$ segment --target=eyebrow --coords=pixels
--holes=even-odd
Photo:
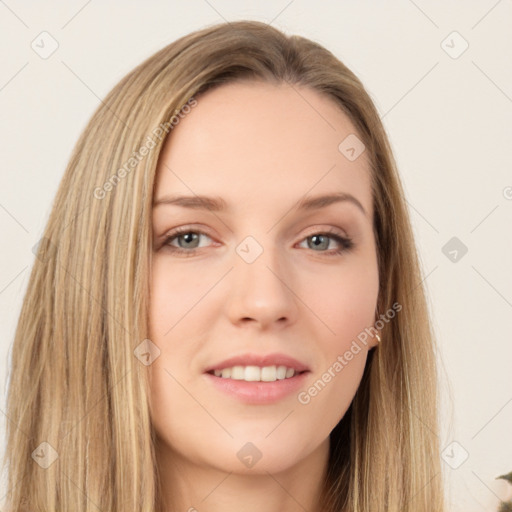
[[[227,203],[221,198],[217,196],[213,197],[198,195],[192,196],[164,196],[154,201],[153,207],[161,205],[173,205],[193,209],[204,209],[216,212],[222,211],[227,209]],[[366,212],[363,206],[359,200],[349,193],[340,192],[335,193],[304,198],[296,203],[295,209],[300,210],[312,211],[327,207],[334,203],[346,202],[354,205],[366,216]]]

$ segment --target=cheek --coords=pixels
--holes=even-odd
[[[375,310],[379,289],[378,269],[375,262],[369,258],[362,262],[340,267],[334,271],[316,276],[314,282],[314,287],[307,283],[308,295],[305,290],[301,293],[307,298],[306,302],[312,311],[324,325],[323,332],[326,334],[318,339],[324,340],[324,349],[331,355],[341,353],[349,347],[354,339],[367,328],[374,325],[375,319]]]
[[[375,319],[375,308],[378,295],[378,270],[370,265],[365,269],[356,270],[354,266],[350,269],[335,272],[316,281],[315,291],[309,295],[308,305],[322,321],[315,331],[320,363],[307,387],[297,399],[311,417],[322,418],[322,435],[327,435],[345,414],[359,387],[366,363],[369,349],[365,329],[374,325]]]
[[[178,266],[168,264],[165,259],[156,257],[153,262],[149,308],[149,336],[152,342],[156,344],[160,351],[159,357],[155,359],[150,368],[152,381],[155,391],[155,401],[161,402],[168,399],[178,385],[172,376],[182,382],[189,377],[188,366],[185,362],[189,361],[197,347],[198,337],[197,325],[191,322],[194,312],[194,308],[203,293],[200,285],[194,282],[193,276],[181,271]],[[184,344],[181,340],[188,340]]]
[[[195,271],[190,266],[173,264],[171,257],[164,255],[155,255],[152,265],[152,270],[149,315],[150,333],[155,339],[170,340],[175,333],[186,326],[189,318],[187,315],[196,307],[208,289],[212,286],[214,275],[211,281],[202,273]]]
[[[191,266],[174,264],[170,257],[157,255],[153,258],[150,291],[149,314],[149,337],[160,349],[159,357],[149,366],[151,416],[157,432],[169,445],[175,445],[191,434],[186,430],[191,427],[187,421],[176,422],[176,416],[179,412],[180,417],[197,418],[203,413],[187,391],[193,389],[194,383],[190,362],[199,351],[211,322],[202,313],[207,302],[205,294],[218,277],[214,274],[211,279],[204,274],[193,270]],[[201,317],[204,321],[198,322]]]

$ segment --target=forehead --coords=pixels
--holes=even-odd
[[[366,151],[353,161],[340,148],[345,149],[346,141],[357,141],[359,137],[351,121],[332,99],[311,89],[300,86],[283,84],[277,85],[258,82],[243,82],[224,85],[197,97],[198,104],[170,132],[160,156],[155,192],[155,199],[168,194],[215,195],[226,199],[226,203],[245,208],[260,208],[294,202],[303,197],[324,193],[343,192],[357,197],[369,215],[372,211],[369,166]]]

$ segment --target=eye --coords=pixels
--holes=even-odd
[[[339,235],[332,231],[324,232],[315,233],[306,237],[302,243],[307,242],[308,248],[312,249],[316,252],[326,253],[327,256],[335,256],[352,249],[354,245],[352,239]],[[339,247],[329,251],[325,250],[328,249],[331,241],[334,241]],[[316,250],[318,249],[323,249],[323,250]]]
[[[314,233],[304,238],[301,244],[307,242],[307,247],[315,252],[325,253],[326,256],[336,256],[352,249],[354,245],[352,239],[339,235],[332,231]],[[205,248],[199,246],[199,242],[202,236],[212,240],[206,233],[200,230],[193,230],[186,227],[176,228],[176,229],[166,237],[163,243],[163,247],[165,247],[173,253],[188,256],[194,256],[198,249]],[[336,243],[338,248],[328,250],[332,242]],[[178,244],[176,247],[175,242]]]
[[[210,238],[207,234],[202,231],[196,230],[192,230],[189,228],[186,227],[182,228],[178,228],[166,237],[163,245],[170,248],[173,253],[184,254],[191,256],[196,252],[196,249],[200,248],[198,244],[201,236]],[[178,242],[178,247],[172,244],[175,240]]]

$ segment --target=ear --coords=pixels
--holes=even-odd
[[[368,343],[370,349],[377,348],[375,347],[379,346],[382,339],[381,331],[378,331],[378,333],[371,337],[371,338]]]

